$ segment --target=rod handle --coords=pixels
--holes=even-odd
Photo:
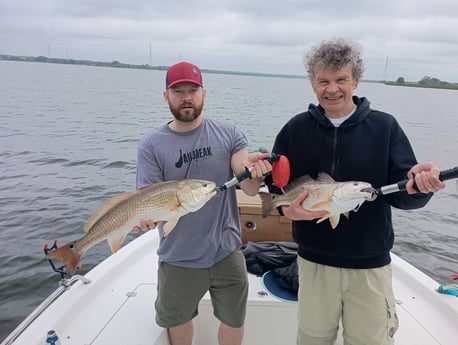
[[[409,180],[410,179],[406,179],[394,184],[382,187],[381,187],[379,192],[376,191],[377,194],[381,194],[384,195],[400,191],[404,191],[406,190],[406,186]],[[442,181],[449,180],[454,178],[458,178],[458,166],[456,167],[441,171],[439,175],[439,179]],[[418,191],[415,181],[413,187]]]

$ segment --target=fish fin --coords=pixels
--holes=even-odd
[[[261,199],[262,205],[262,218],[264,218],[268,217],[271,212],[277,207],[284,206],[284,205],[289,206],[291,203],[286,200],[280,198],[283,196],[281,195],[276,194],[272,193],[260,192],[258,193]]]
[[[262,218],[266,218],[272,211],[274,207],[273,204],[273,195],[270,193],[264,192],[260,192],[258,193],[261,199],[262,205]]]
[[[322,222],[330,218],[332,216],[329,214],[327,215],[326,215],[321,218],[316,222],[317,224]]]
[[[330,205],[331,205],[332,201],[332,199],[327,199],[329,200],[325,200],[317,203],[311,206],[311,209],[317,209],[317,208],[319,209],[324,208]]]
[[[174,219],[167,221],[163,226],[163,236],[166,237],[170,234],[170,233],[175,227],[178,222],[178,219]]]
[[[317,180],[318,182],[323,183],[334,183],[335,181],[330,175],[324,172],[320,172],[318,175]]]
[[[333,229],[335,229],[337,226],[339,222],[340,218],[340,214],[333,216],[329,218],[329,220]]]
[[[339,222],[340,218],[340,214],[338,215],[333,215],[335,216],[327,215],[321,218],[317,221],[317,224],[322,222],[328,219],[329,219],[330,223],[331,223],[331,227],[334,229],[336,228]]]
[[[120,236],[112,236],[107,238],[107,241],[109,245],[112,252],[112,253],[116,253],[121,247],[126,237],[126,234],[124,234]]]
[[[72,277],[77,267],[80,266],[80,260],[83,254],[79,253],[72,249],[73,245],[73,242],[70,242],[48,253],[46,256],[47,259],[57,259],[63,262],[66,268],[66,271],[68,278]]]
[[[111,198],[102,205],[87,221],[83,228],[84,232],[88,234],[89,231],[100,218],[101,218],[109,211],[114,207],[125,200],[132,196],[132,195],[136,193],[136,191],[132,192],[131,192],[119,194]]]
[[[345,212],[344,214],[347,219],[349,219],[350,215],[350,212]]]

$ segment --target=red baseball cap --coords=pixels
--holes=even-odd
[[[168,68],[166,78],[166,87],[167,89],[178,83],[183,82],[190,82],[198,85],[203,86],[201,73],[200,69],[196,65],[186,62],[180,62]]]

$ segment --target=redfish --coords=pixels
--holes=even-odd
[[[59,248],[48,253],[46,259],[60,259],[65,265],[67,274],[70,278],[74,273],[83,255],[92,247],[103,240],[107,240],[113,254],[119,250],[127,235],[142,220],[151,219],[156,222],[163,221],[163,235],[167,236],[173,229],[181,217],[189,213],[197,211],[207,203],[216,193],[215,189],[216,184],[210,181],[190,179],[185,179],[155,183],[136,191],[117,195],[110,199],[89,218],[83,229],[85,234],[82,238],[68,243]]]
[[[319,223],[329,218],[333,230],[337,227],[340,219],[340,215],[344,214],[348,219],[350,211],[357,211],[364,201],[373,201],[375,190],[369,183],[357,181],[337,182],[330,175],[321,172],[316,180],[307,175],[299,178],[285,188],[285,194],[280,195],[263,192],[259,192],[262,202],[262,213],[264,218],[275,208],[284,205],[290,205],[300,194],[306,190],[310,193],[302,203],[303,208],[310,211],[326,211],[330,212],[316,222]]]

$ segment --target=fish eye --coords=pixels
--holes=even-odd
[[[73,249],[74,248],[74,244],[72,242],[69,246],[70,249]]]

